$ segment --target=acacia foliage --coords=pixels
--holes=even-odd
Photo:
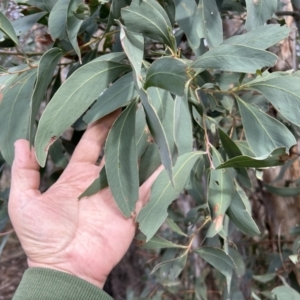
[[[24,62],[14,67],[7,65],[1,66],[0,148],[4,163],[11,164],[13,160],[13,143],[20,138],[29,139],[34,146],[39,164],[44,168],[49,154],[56,167],[64,168],[68,161],[67,149],[61,136],[70,126],[82,130],[90,123],[121,107],[122,111],[110,130],[105,149],[105,166],[92,184],[79,198],[91,195],[104,187],[109,186],[122,213],[128,218],[134,213],[139,187],[161,163],[166,169],[159,175],[152,188],[150,200],[137,216],[141,235],[137,236],[147,249],[177,249],[153,269],[163,268],[169,275],[170,280],[176,280],[187,263],[187,257],[193,252],[222,273],[227,284],[223,292],[224,296],[240,292],[232,281],[237,275],[239,254],[228,246],[228,225],[230,221],[243,233],[250,236],[260,235],[259,229],[252,218],[250,203],[244,189],[251,190],[252,185],[248,173],[248,167],[257,169],[282,165],[288,160],[290,148],[296,143],[300,98],[300,80],[298,72],[271,72],[267,69],[275,65],[277,57],[266,49],[287,37],[291,30],[284,25],[265,25],[277,8],[277,1],[246,1],[245,5],[235,1],[175,0],[121,0],[104,1],[56,0],[46,1],[23,0],[25,16],[11,22],[0,12],[1,47],[14,47],[24,54]],[[43,55],[28,59],[25,47],[19,43],[19,37],[37,23],[46,26],[52,40]],[[222,18],[228,10],[241,14],[247,13],[244,34],[223,40]],[[185,217],[174,214],[170,205],[183,191],[194,198],[196,205]],[[178,235],[176,243],[155,235],[164,222]],[[69,59],[70,66],[65,83],[59,83],[62,58]],[[207,245],[194,247],[193,241],[200,230],[207,239]],[[47,92],[53,94],[40,118],[36,118],[42,101],[48,99]],[[205,298],[205,284],[198,277],[198,299]],[[298,188],[281,190],[265,185],[275,193],[300,193]],[[178,47],[186,40],[192,55]],[[273,117],[267,112],[271,104],[277,112]],[[2,207],[3,217],[0,222],[5,222],[5,193]],[[280,299],[281,288],[277,287],[272,293]],[[295,293],[290,287],[284,285],[284,293]],[[98,44],[104,40],[104,51],[98,51]]]

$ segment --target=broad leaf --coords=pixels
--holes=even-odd
[[[137,92],[135,88],[131,72],[121,77],[121,78],[116,81],[103,92],[98,98],[93,106],[87,112],[83,118],[84,121],[88,124],[97,120],[114,111],[118,108],[128,104],[130,100],[131,100],[137,96]]]
[[[173,27],[175,20],[175,5],[174,0],[163,0],[160,2],[161,4],[165,10],[167,14],[172,25]]]
[[[161,88],[166,90],[179,96],[184,96],[184,88],[186,83],[189,79],[187,72],[188,65],[182,60],[176,58],[170,57],[163,57],[156,60],[150,67],[147,73],[145,84],[146,89],[152,86]]]
[[[248,31],[250,31],[258,27],[263,25],[267,20],[271,19],[277,8],[277,0],[246,0],[247,11],[247,15],[245,27]]]
[[[174,187],[169,179],[166,170],[162,171],[155,181],[152,187],[151,192],[150,200],[138,215],[137,220],[140,230],[147,236],[147,241],[150,240],[168,216],[167,209],[173,200],[177,198],[184,187],[189,176],[190,172],[198,158],[205,153],[200,151],[185,154],[179,157],[173,169],[173,173]]]
[[[10,88],[6,91],[5,96],[1,102],[0,107],[0,126],[1,130],[0,137],[0,141],[1,153],[8,164],[12,164],[14,156],[14,142],[19,139],[28,139],[28,132],[30,116],[30,103],[33,91],[33,87],[36,77],[36,69],[34,69],[23,73],[17,77]]]
[[[58,0],[52,9],[49,16],[49,22],[48,20],[50,34],[53,40],[60,39],[64,39],[67,35],[66,30],[68,13],[69,1],[62,0]]]
[[[271,102],[280,113],[287,119],[291,122],[299,126],[300,126],[300,121],[298,112],[300,109],[300,78],[295,76],[290,75],[280,76],[280,74],[275,73],[271,73],[261,77],[257,77],[254,81],[250,82],[245,85],[245,89],[255,90],[258,91]]]
[[[141,157],[144,153],[149,143],[148,144],[147,138],[148,140],[147,128],[144,110],[142,105],[140,105],[136,113],[135,130],[136,145],[138,158],[140,159]]]
[[[257,28],[247,33],[233,36],[225,40],[223,44],[237,45],[241,45],[248,46],[259,49],[266,49],[274,45],[287,37],[291,30],[291,29],[286,26],[281,26],[278,24],[274,24],[272,25],[265,25]]]
[[[289,157],[286,153],[286,152],[285,148],[280,148],[275,150],[269,155],[268,154],[260,157],[252,157],[244,155],[235,157],[226,161],[226,162],[218,166],[218,169],[225,168],[232,168],[230,167],[239,168],[246,168],[250,167],[255,168],[262,168],[283,165],[288,158]]]
[[[185,266],[187,261],[188,254],[189,253],[185,252],[183,254],[175,258],[170,260],[164,261],[160,263],[155,266],[151,273],[153,273],[163,266],[168,266],[170,271],[169,272],[169,279],[172,280],[176,279],[179,275]]]
[[[153,236],[149,241],[145,243],[145,238],[141,236],[137,236],[136,239],[138,240],[138,244],[142,246],[145,249],[156,249],[175,248],[185,248],[185,246],[179,245],[171,242],[161,237],[157,236]]]
[[[260,275],[253,275],[252,278],[257,281],[261,283],[265,283],[264,284],[276,278],[276,273],[266,273],[268,274]]]
[[[219,135],[223,146],[229,158],[233,158],[239,156],[243,155],[242,154],[241,150],[240,150],[233,140],[229,139],[231,138],[219,128]],[[246,169],[244,168],[236,168],[237,176],[238,180],[242,183],[242,185],[248,188],[251,188],[251,182],[248,174]]]
[[[81,55],[80,50],[78,45],[77,36],[78,33],[80,28],[83,21],[77,18],[74,13],[76,10],[79,4],[82,3],[82,0],[70,0],[68,7],[67,16],[67,24],[66,29],[68,38],[74,49],[79,58],[80,63],[81,61]]]
[[[72,125],[95,100],[99,95],[107,86],[111,82],[123,72],[128,70],[128,66],[112,61],[104,61],[95,59],[73,73],[65,82],[56,93],[42,115],[40,120],[36,135],[35,146],[37,158],[41,166],[44,166],[49,147],[68,127]],[[81,100],[85,98],[85,102]]]
[[[135,213],[135,206],[138,199],[139,184],[138,167],[138,159],[136,150],[135,129],[136,101],[133,101],[122,113],[113,124],[106,141],[105,150],[105,162],[107,176],[110,189],[115,200],[122,213],[128,218]]]
[[[166,220],[166,224],[168,225],[170,229],[178,234],[183,236],[188,237],[188,235],[184,233],[181,229],[172,219],[168,218]]]
[[[63,54],[62,50],[58,48],[52,48],[43,54],[40,60],[37,73],[37,76],[31,102],[31,111],[30,115],[29,140],[32,141],[33,139],[33,135],[32,130],[35,120],[37,114],[41,103],[44,99],[44,96],[46,92],[48,87],[52,80],[53,74],[57,66],[57,64],[61,58]]]
[[[285,299],[294,300],[300,300],[300,294],[294,289],[288,286],[278,286],[272,290],[272,294],[275,295],[276,299],[277,300],[287,300]]]
[[[54,165],[59,168],[66,168],[67,164],[68,164],[68,160],[65,154],[64,155],[64,151],[61,140],[59,139],[54,142],[54,143],[50,148],[49,150],[49,154]]]
[[[300,187],[278,187],[270,185],[266,183],[263,183],[264,187],[271,193],[282,197],[294,197],[300,195]]]
[[[42,10],[50,12],[54,6],[57,1],[58,0],[21,0],[23,1],[18,1],[24,3],[25,3],[32,6],[36,7]]]
[[[172,33],[172,26],[169,19],[167,14],[157,1],[153,0],[133,0],[130,6],[126,8],[123,8],[121,14],[127,28],[132,31],[141,33],[160,42],[167,44],[175,53],[176,51],[176,46],[175,39]]]
[[[233,179],[228,171],[215,169],[211,169],[210,173],[210,177],[208,191],[208,202],[211,208],[212,214],[213,215],[212,222],[207,232],[207,237],[212,237],[222,230],[223,226],[223,222],[226,210],[227,210],[231,203],[235,188],[234,186]],[[219,166],[223,161],[221,156],[217,150],[212,146],[212,160],[215,167]]]
[[[19,45],[19,42],[17,36],[13,27],[9,21],[6,17],[1,11],[0,14],[0,30],[5,34],[17,45]]]
[[[277,60],[276,55],[266,51],[254,48],[247,46],[235,45],[223,44],[215,48],[208,51],[197,59],[190,67],[197,68],[210,69],[216,69],[226,71],[248,73],[254,73],[264,67],[270,67],[274,66]]]
[[[175,99],[175,103],[174,124],[174,128],[175,142],[177,146],[178,152],[178,157],[184,154],[192,151],[193,145],[193,132],[191,116],[188,104],[188,100],[187,97],[178,97],[178,95]]]
[[[206,261],[223,274],[226,278],[228,291],[229,291],[233,270],[236,268],[233,261],[231,257],[226,254],[223,250],[217,248],[211,247],[202,247],[198,249],[193,250],[198,254]]]
[[[244,233],[247,235],[254,236],[260,235],[260,231],[256,224],[251,215],[251,205],[245,193],[238,185],[233,196],[232,201],[227,211],[227,214],[232,222]]]
[[[245,133],[248,143],[255,155],[259,157],[269,154],[277,148],[286,147],[286,152],[288,152],[291,147],[296,144],[295,138],[291,132],[281,123],[277,120],[263,112],[257,107],[247,103],[243,101],[243,100],[236,96],[236,97],[241,115]]]

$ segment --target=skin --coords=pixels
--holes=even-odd
[[[86,197],[78,201],[78,197],[98,176],[103,165],[97,166],[96,162],[109,130],[118,114],[116,111],[90,126],[85,133],[76,148],[66,169],[56,183],[43,193],[39,192],[40,179],[39,166],[35,158],[34,149],[30,150],[28,140],[18,140],[15,144],[15,157],[12,168],[12,180],[9,204],[9,213],[11,221],[27,256],[29,267],[37,267],[50,268],[77,276],[97,286],[102,288],[110,272],[126,253],[134,237],[136,230],[136,224],[134,218],[126,219],[117,207],[109,188],[104,189],[90,197]],[[149,199],[151,186],[162,169],[161,167],[139,188],[139,200],[136,206],[137,214]]]

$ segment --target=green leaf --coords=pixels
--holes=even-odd
[[[64,153],[64,149],[62,145],[62,143],[60,139],[59,139],[54,142],[54,144],[50,147],[49,151],[52,161],[56,167],[65,169],[68,163],[68,160],[65,154]]]
[[[159,149],[161,159],[162,163],[167,171],[169,175],[171,182],[173,177],[172,172],[172,165],[173,167],[171,153],[166,134],[157,112],[151,103],[151,100],[148,94],[141,88],[139,91],[140,96],[146,115],[146,119],[148,127],[153,138]]]
[[[93,106],[88,110],[83,119],[87,124],[91,123],[103,117],[121,107],[129,103],[133,99],[137,96],[137,92],[135,88],[132,76],[132,71],[122,77],[116,81],[103,92],[98,98]]]
[[[198,34],[199,38],[205,38],[206,41],[209,47],[214,48],[221,44],[223,40],[223,33],[222,20],[215,0],[206,1],[204,0],[200,0],[197,7],[196,14],[195,18],[199,18],[199,23],[197,29]]]
[[[115,20],[120,19],[121,15],[121,9],[129,5],[130,5],[131,0],[112,0],[110,10],[107,25],[107,29],[105,30],[109,30],[109,29],[113,24]]]
[[[188,237],[188,235],[184,233],[181,229],[172,219],[168,218],[166,219],[166,223],[170,228],[170,229],[178,234],[183,236]]]
[[[277,120],[263,112],[258,108],[243,101],[243,100],[236,96],[236,97],[241,115],[243,126],[248,143],[255,155],[259,157],[269,154],[277,148],[286,147],[286,151],[287,153],[292,146],[296,144],[295,138],[291,132],[281,123]]]
[[[176,58],[170,57],[163,57],[158,59],[152,64],[148,70],[145,82],[145,87],[146,89],[152,86],[161,88],[166,90],[179,96],[184,96],[184,88],[186,83],[189,79],[187,72],[188,65],[182,60]]]
[[[172,26],[173,27],[175,20],[175,5],[174,0],[163,0],[159,3],[162,5],[166,12],[168,16]]]
[[[244,233],[247,235],[254,236],[260,235],[260,231],[256,224],[251,215],[251,206],[247,196],[243,190],[237,185],[235,193],[233,196],[232,201],[227,211],[227,214],[232,222]]]
[[[291,29],[286,26],[281,26],[278,24],[273,24],[271,25],[264,25],[244,34],[232,36],[224,41],[224,44],[249,46],[258,49],[266,49],[276,44],[282,40],[286,38],[291,31]]]
[[[109,133],[106,142],[105,151],[106,171],[109,185],[113,196],[117,204],[124,216],[128,218],[135,213],[135,206],[138,199],[139,189],[138,164],[138,159],[136,149],[136,143],[134,130],[135,126],[136,101],[133,101],[117,119],[114,123]]]
[[[99,177],[95,179],[92,183],[78,198],[79,200],[83,198],[84,197],[89,197],[95,194],[99,191],[107,187],[108,185],[108,184],[105,165],[101,170],[99,174]]]
[[[45,52],[41,58],[39,64],[37,72],[37,77],[31,101],[31,108],[29,128],[29,140],[32,141],[33,137],[32,129],[34,125],[35,119],[39,109],[40,105],[43,100],[48,87],[52,80],[53,74],[57,66],[57,64],[60,60],[63,54],[62,50],[58,48],[53,48]]]
[[[271,19],[277,8],[277,0],[246,0],[247,11],[247,15],[245,27],[248,31],[250,31],[258,27],[263,25],[267,20]]]
[[[196,249],[193,251],[200,255],[202,259],[206,261],[223,274],[226,278],[228,291],[229,291],[233,270],[236,268],[233,261],[231,257],[225,253],[226,252],[222,250],[217,248],[211,247],[202,247],[198,249]]]
[[[12,25],[15,31],[17,36],[19,36],[25,33],[33,27],[41,18],[47,14],[47,12],[42,12],[34,14],[33,14],[26,16],[21,17],[11,22]]]
[[[142,247],[145,249],[156,249],[175,248],[186,248],[186,247],[181,245],[175,244],[161,237],[157,236],[153,236],[149,241],[145,243],[145,239],[143,236],[143,238],[138,236],[138,237],[135,238],[138,240],[138,244],[142,243]]]
[[[183,254],[175,258],[170,260],[164,261],[156,265],[152,271],[151,274],[158,270],[160,268],[164,266],[169,266],[170,268],[169,275],[169,279],[172,280],[176,279],[179,275],[185,266],[186,264],[188,255],[187,252],[184,252]]]
[[[14,156],[14,142],[19,139],[28,139],[28,134],[30,110],[30,103],[32,95],[33,87],[36,77],[36,69],[34,69],[23,73],[17,77],[10,88],[6,91],[5,95],[0,104],[0,126],[1,130],[0,137],[1,153],[8,164],[12,164]]]
[[[252,157],[244,155],[235,157],[226,161],[226,162],[218,166],[218,169],[225,168],[232,168],[230,167],[239,168],[262,168],[283,165],[288,158],[285,148],[280,148],[275,150],[269,155],[268,154],[260,157]]]
[[[270,101],[279,112],[287,119],[291,122],[300,127],[300,121],[298,112],[300,108],[300,78],[290,75],[280,76],[280,74],[275,73],[268,73],[264,76],[257,77],[254,81],[250,82],[245,85],[245,89],[251,90],[255,90],[259,92]]]
[[[135,130],[136,144],[138,158],[140,159],[142,155],[143,155],[149,143],[147,142],[148,137],[147,132],[146,134],[147,128],[144,110],[142,105],[141,104],[136,112]]]
[[[192,68],[215,69],[226,71],[246,73],[251,73],[255,74],[257,70],[266,67],[270,67],[274,66],[277,60],[276,55],[266,51],[254,48],[247,46],[222,44],[216,48],[212,49],[208,51],[197,59],[191,66]]]
[[[241,151],[235,143],[236,142],[232,141],[230,137],[219,128],[219,135],[223,146],[229,158],[232,158],[243,155]],[[246,169],[242,168],[236,168],[238,179],[242,184],[244,186],[248,188],[251,188],[251,182],[248,174]]]
[[[70,1],[60,0],[58,0],[52,9],[49,16],[49,22],[48,20],[50,34],[53,40],[59,39],[62,40],[67,37],[66,29],[67,25],[68,9]]]
[[[253,275],[252,278],[257,281],[261,283],[265,283],[264,284],[276,278],[276,273],[266,273],[268,274],[260,275]]]
[[[174,101],[171,95],[168,91],[157,88],[151,87],[147,91],[154,109],[156,110],[159,118],[164,129],[172,157],[173,164],[175,163],[178,155],[177,148],[175,143],[174,130]],[[188,152],[192,152],[191,148]]]
[[[238,146],[241,151],[243,155],[248,155],[246,156],[254,157],[255,155],[249,146],[247,142],[247,141],[243,140],[245,141],[235,141],[236,145]]]
[[[229,206],[230,206],[235,189],[234,184],[229,171],[223,172],[225,170],[211,169],[210,174],[210,178],[208,190],[208,202],[211,208],[213,219],[211,224],[207,232],[207,237],[212,237],[222,230],[225,213]],[[223,161],[221,156],[217,150],[212,146],[212,160],[215,167],[219,166]]]
[[[173,173],[174,187],[169,179],[166,170],[162,171],[155,181],[152,187],[151,192],[150,200],[137,216],[137,220],[140,229],[146,236],[149,241],[168,216],[167,209],[173,200],[177,198],[184,187],[192,169],[195,163],[200,156],[205,153],[199,151],[197,152],[188,153],[179,157],[173,169]]]
[[[300,193],[300,187],[278,187],[270,185],[266,183],[263,183],[264,187],[271,193],[282,197],[294,197],[299,195]]]
[[[35,146],[37,158],[41,166],[45,165],[46,158],[49,146],[70,126],[79,118],[82,114],[94,101],[107,86],[111,82],[123,72],[128,70],[128,66],[112,61],[104,61],[99,59],[95,59],[74,72],[64,83],[56,93],[46,108],[40,120],[36,135]],[[85,98],[85,102],[81,100]]]
[[[126,26],[130,31],[137,32],[141,33],[160,42],[167,44],[173,51],[175,53],[177,49],[175,39],[172,33],[172,26],[169,19],[167,14],[164,10],[159,3],[154,0],[133,0],[130,6],[122,9],[121,14]]]
[[[240,278],[245,275],[246,271],[246,266],[245,264],[243,255],[240,254],[237,249],[232,248],[228,248],[228,254],[232,259],[233,260],[236,267],[236,270],[235,270],[238,277]]]
[[[178,97],[178,95],[175,99],[175,103],[174,124],[174,128],[175,142],[177,146],[178,152],[178,157],[184,154],[192,151],[193,143],[193,132],[191,116],[189,109],[187,97]]]
[[[280,286],[278,287],[277,287],[272,290],[272,294],[276,297],[276,300],[287,300],[285,299],[294,300],[300,300],[300,294],[294,289],[288,286]]]
[[[19,45],[19,42],[17,36],[13,27],[10,22],[0,10],[0,30],[5,34],[17,45]]]
[[[74,13],[81,2],[82,4],[82,0],[70,0],[68,7],[67,14],[67,24],[66,29],[68,38],[74,49],[79,58],[80,63],[81,61],[81,53],[79,48],[77,39],[77,35],[80,29],[81,25],[83,21],[77,18]]]
[[[42,10],[50,12],[54,6],[56,4],[57,0],[22,0],[21,2],[38,8]]]

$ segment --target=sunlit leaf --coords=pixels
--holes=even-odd
[[[185,185],[191,170],[197,160],[204,152],[199,151],[197,152],[188,153],[179,157],[173,169],[173,173],[174,187],[169,179],[166,170],[162,171],[155,181],[152,187],[151,192],[150,200],[138,215],[137,220],[140,229],[146,236],[148,242],[165,220],[168,214],[167,209],[171,202],[178,197]]]
[[[35,144],[36,154],[40,165],[44,166],[49,146],[70,126],[77,120],[88,107],[92,104],[102,91],[106,88],[109,83],[125,71],[128,71],[128,66],[112,61],[106,61],[95,59],[73,73],[65,82],[56,93],[46,108],[40,120],[36,135]],[[85,98],[85,102],[81,100]]]
[[[135,205],[138,198],[139,179],[138,172],[138,159],[136,150],[135,127],[136,101],[133,101],[122,113],[113,124],[106,141],[105,151],[106,171],[109,185],[113,196],[117,204],[124,216],[129,217],[135,213]]]
[[[281,123],[279,121],[268,115],[255,106],[247,103],[238,97],[236,97],[241,115],[245,133],[248,143],[255,155],[259,157],[269,154],[277,148],[286,147],[286,152],[288,152],[291,147],[296,144],[295,138],[291,132]]]

